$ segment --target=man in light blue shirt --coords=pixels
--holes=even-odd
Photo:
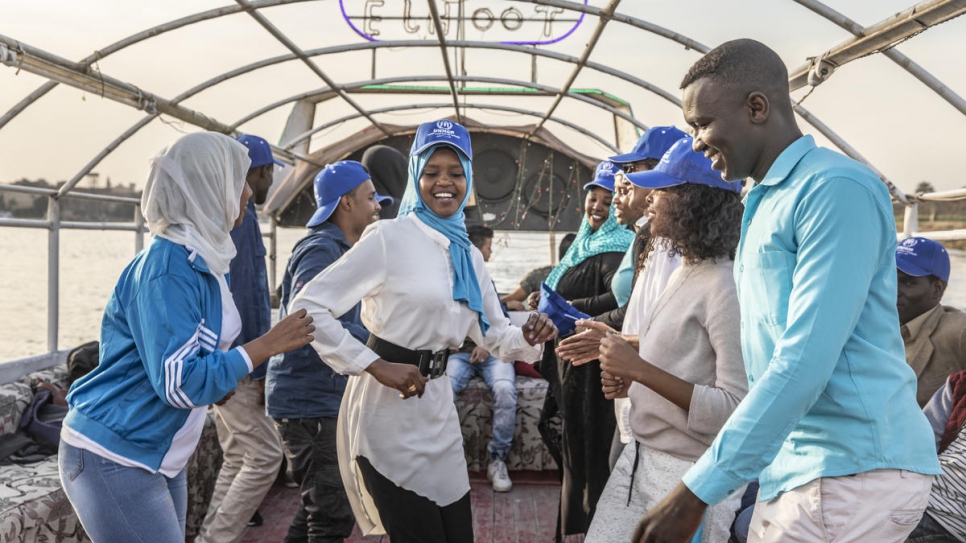
[[[802,135],[792,113],[785,66],[773,51],[753,40],[735,40],[721,45],[696,62],[682,82],[684,118],[694,131],[694,149],[707,155],[725,180],[755,179],[755,185],[747,195],[735,270],[741,309],[742,345],[750,390],[709,449],[685,475],[680,485],[642,519],[633,541],[686,541],[698,528],[705,509],[759,477],[761,488],[748,541],[903,541],[918,520],[928,500],[932,474],[939,473],[929,425],[916,403],[915,375],[906,364],[896,308],[895,227],[889,191],[868,168],[833,151],[816,147],[811,137]]]

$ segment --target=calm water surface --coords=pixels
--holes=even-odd
[[[120,273],[134,256],[134,234],[127,232],[106,232],[79,230],[66,230],[61,233],[61,263],[59,348],[69,348],[97,338],[104,306]],[[2,228],[0,232],[0,253],[3,257],[0,267],[0,362],[46,352],[47,292],[47,231],[22,228]],[[515,233],[509,234],[497,233],[493,246],[493,255],[488,266],[499,290],[503,292],[511,290],[529,269],[550,264],[551,246],[546,233]],[[943,303],[962,307],[966,306],[966,252],[952,252],[952,275]],[[278,274],[279,282],[294,243],[304,235],[305,229],[280,229],[278,247]]]

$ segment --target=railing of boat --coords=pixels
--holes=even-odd
[[[47,352],[36,356],[8,361],[0,361],[0,384],[11,382],[29,373],[64,362],[69,350],[60,350],[58,343],[59,324],[60,246],[60,230],[67,229],[130,231],[134,236],[134,255],[143,248],[146,229],[138,198],[86,193],[73,191],[63,194],[56,190],[25,186],[0,184],[0,191],[24,193],[48,197],[47,219],[0,218],[0,227],[48,229],[47,264],[48,276],[47,301]],[[899,239],[917,235],[940,241],[966,240],[966,229],[919,232],[919,203],[951,201],[966,199],[966,188],[960,189],[905,196],[909,203],[905,205],[902,231],[897,234]],[[62,198],[82,199],[131,205],[134,209],[132,223],[62,221],[60,202]],[[276,239],[277,220],[273,216],[270,229],[264,234],[269,242],[269,278],[273,292],[276,284]],[[555,244],[551,238],[550,245],[552,255]]]

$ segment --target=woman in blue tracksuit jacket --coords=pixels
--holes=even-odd
[[[262,337],[227,351],[242,327],[228,287],[227,270],[235,251],[229,232],[241,222],[251,191],[245,180],[250,162],[247,147],[219,133],[198,133],[184,136],[151,160],[151,171],[142,196],[142,209],[155,239],[123,272],[106,306],[102,323],[99,367],[74,384],[67,398],[70,408],[62,430],[58,464],[63,486],[84,527],[95,543],[132,542],[183,543],[188,495],[184,467],[195,448],[203,428],[207,407],[233,391],[238,381],[273,355],[303,346],[311,340],[311,318],[295,312]]]

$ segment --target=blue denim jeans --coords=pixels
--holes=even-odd
[[[448,358],[447,373],[451,381],[455,399],[474,375],[479,375],[484,379],[494,398],[492,429],[493,433],[487,449],[492,459],[505,460],[510,449],[515,427],[516,404],[517,396],[515,385],[515,371],[512,363],[504,362],[492,356],[478,364],[470,364],[470,353],[454,353]]]
[[[76,448],[61,440],[58,457],[60,476],[63,488],[84,528],[95,543],[183,543],[185,539],[185,526],[187,507],[187,484],[184,470],[171,479],[159,473],[153,474],[143,469],[123,466],[89,451]]]
[[[908,540],[912,543],[957,543],[960,541],[928,514],[928,513],[924,513],[920,522],[910,535]]]

